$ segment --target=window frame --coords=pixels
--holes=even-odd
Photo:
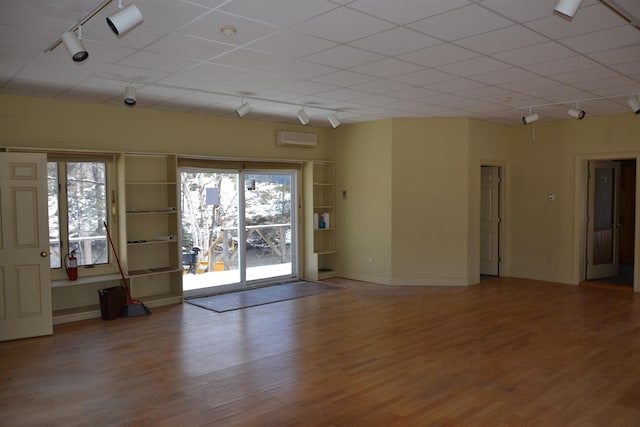
[[[69,280],[64,265],[64,257],[67,253],[69,247],[67,194],[66,181],[66,166],[60,169],[60,164],[85,162],[105,163],[106,185],[106,221],[113,244],[118,248],[117,211],[117,194],[116,190],[117,182],[117,170],[114,154],[86,153],[56,153],[47,153],[47,163],[57,163],[58,175],[58,214],[61,263],[60,267],[50,267],[51,279],[55,281]],[[108,262],[103,264],[88,265],[78,266],[78,278],[115,274],[119,271],[107,237],[107,250]]]

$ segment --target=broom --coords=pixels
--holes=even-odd
[[[122,317],[132,317],[150,315],[151,312],[141,301],[132,299],[129,285],[123,271],[114,245],[107,224],[103,221],[107,234],[108,239],[116,260],[125,288],[127,291],[127,302],[123,310]]]

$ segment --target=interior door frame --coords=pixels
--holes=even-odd
[[[636,168],[640,162],[640,155],[636,152],[619,152],[615,153],[604,153],[585,155],[577,155],[575,159],[574,194],[574,228],[574,243],[573,284],[578,285],[586,279],[585,256],[587,249],[587,229],[586,214],[588,207],[587,201],[588,195],[588,183],[587,178],[589,161],[636,160]],[[633,291],[640,294],[640,268],[637,268],[640,264],[640,174],[636,172],[636,186],[635,203],[636,209],[634,243],[634,273]]]
[[[498,277],[509,276],[509,268],[508,227],[507,227],[509,215],[509,182],[510,170],[508,162],[499,160],[481,160],[477,169],[477,189],[478,193],[476,222],[477,224],[477,240],[476,245],[477,249],[476,264],[476,270],[478,273],[478,283],[480,276],[480,231],[481,214],[480,210],[481,200],[481,172],[483,166],[489,166],[498,167],[500,179],[499,186],[499,215],[501,219],[499,226],[498,251],[500,259],[498,265]]]

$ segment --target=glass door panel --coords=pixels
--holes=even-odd
[[[257,171],[244,173],[245,190],[244,203],[245,220],[244,224],[246,257],[246,281],[255,281],[287,276],[292,276],[293,272],[292,254],[295,246],[292,242],[294,217],[292,213],[292,185],[294,176],[292,172],[272,172]]]
[[[186,296],[210,293],[216,288],[232,289],[244,287],[250,282],[256,282],[295,277],[295,243],[296,218],[292,203],[295,198],[295,172],[274,172],[266,171],[242,172],[184,168],[181,172],[181,186],[183,289]]]

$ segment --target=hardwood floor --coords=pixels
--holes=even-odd
[[[53,336],[0,343],[0,426],[468,426],[640,426],[640,295],[606,290],[501,277],[466,288],[424,287],[390,287],[340,279],[326,280],[345,289],[314,296],[220,314],[186,304],[155,308],[151,316],[108,321],[94,320],[56,326]]]

